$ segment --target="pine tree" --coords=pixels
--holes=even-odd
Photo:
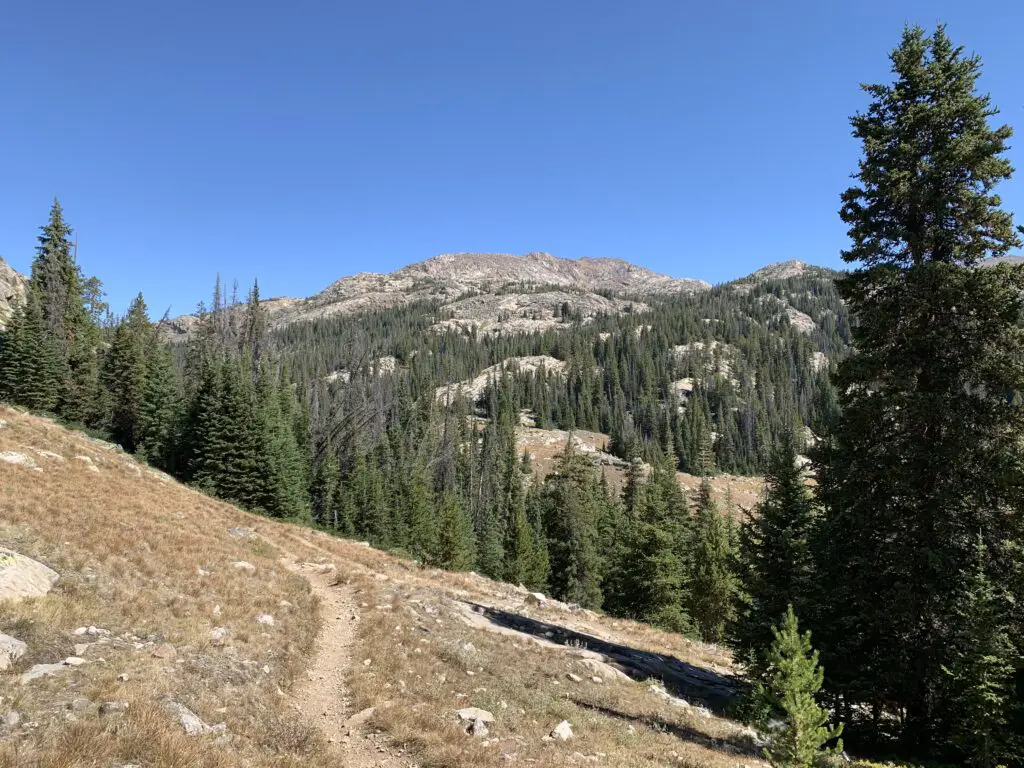
[[[544,484],[545,526],[547,533],[550,563],[550,581],[553,593],[560,599],[592,608],[600,607],[602,600],[601,584],[603,565],[598,542],[598,523],[603,514],[605,501],[600,494],[597,473],[590,461],[573,447],[573,439],[570,435],[565,449]]]
[[[456,571],[469,570],[474,567],[475,561],[473,546],[473,531],[472,522],[456,496],[449,494],[442,499],[438,515],[438,548],[434,560],[440,568]]]
[[[780,714],[784,724],[773,733],[770,747],[765,750],[765,756],[774,768],[809,768],[822,753],[822,747],[842,734],[842,724],[828,728],[829,713],[820,707],[815,698],[822,685],[823,671],[818,665],[818,653],[812,650],[810,632],[800,634],[797,617],[790,606],[778,627],[772,627],[774,640],[766,656],[767,663],[763,678],[757,682],[756,691],[769,709]],[[842,752],[841,740],[831,752]]]
[[[777,625],[790,605],[804,612],[813,586],[814,570],[811,542],[817,520],[812,497],[799,464],[794,439],[791,435],[786,437],[773,459],[766,474],[764,498],[740,530],[740,572],[742,599],[737,619],[730,632],[734,644],[743,659],[756,664],[756,653],[770,644],[773,627]]]
[[[145,380],[138,412],[138,451],[150,464],[169,472],[178,472],[179,438],[181,415],[181,386],[174,369],[170,350],[166,346],[156,345],[147,355]]]
[[[130,452],[136,451],[140,438],[140,421],[148,370],[147,359],[156,343],[155,335],[148,317],[147,310],[143,297],[140,293],[133,301],[126,316],[115,330],[113,340],[104,359],[101,379],[109,395],[111,405],[108,423],[112,438]]]
[[[338,522],[337,517],[341,510],[336,505],[337,488],[340,482],[340,465],[338,456],[329,437],[316,464],[310,483],[310,503],[313,522],[321,526],[330,526],[334,529],[338,530]]]
[[[950,663],[944,669],[952,688],[949,736],[952,745],[960,751],[966,765],[984,768],[1019,763],[1021,755],[1020,735],[1010,726],[1012,717],[1020,714],[1013,677],[1021,660],[1010,638],[1009,625],[1009,606],[1005,593],[994,586],[985,573],[988,550],[981,538],[976,543],[975,564],[962,573],[963,588],[957,607],[957,633],[954,637]]]
[[[52,411],[58,402],[60,390],[60,373],[59,351],[47,332],[38,297],[34,290],[29,289],[25,304],[16,309],[5,331],[0,334],[0,399],[34,410]]]
[[[689,594],[689,610],[703,638],[709,642],[718,642],[723,639],[726,626],[734,618],[739,590],[739,582],[736,570],[735,538],[731,521],[719,512],[711,496],[710,484],[705,476],[699,492],[694,526]]]
[[[1024,391],[1024,334],[1019,325],[1024,307],[1024,272],[1008,265],[976,269],[983,258],[1002,255],[1021,243],[993,188],[1013,171],[1004,155],[1010,128],[988,126],[996,112],[988,97],[975,93],[981,60],[963,54],[940,26],[933,35],[909,27],[892,56],[894,83],[865,86],[872,99],[867,111],[852,118],[854,135],[864,143],[856,185],[843,194],[842,216],[853,242],[843,258],[864,265],[840,281],[839,288],[857,322],[853,330],[855,353],[839,364],[836,385],[842,410],[823,456],[818,478],[826,516],[817,552],[823,589],[813,614],[828,674],[826,685],[851,712],[872,710],[868,728],[887,727],[898,714],[900,746],[918,756],[939,756],[948,748],[949,726],[941,722],[942,713],[954,709],[951,679],[942,671],[951,661],[962,564],[970,560],[978,533],[991,551],[992,583],[1009,584],[1019,558],[1008,545],[1023,536],[1024,470],[1017,460],[1024,423],[1024,400],[1010,394]]]

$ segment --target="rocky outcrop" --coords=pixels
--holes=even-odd
[[[0,256],[0,330],[5,327],[16,307],[24,301],[27,284],[27,278],[14,270],[4,259]]]
[[[562,259],[542,252],[523,255],[459,253],[442,255],[408,266],[389,274],[363,273],[343,278],[309,299],[274,298],[263,302],[271,329],[294,323],[379,310],[421,302],[435,302],[442,306],[438,329],[475,330],[486,333],[518,333],[546,329],[573,320],[585,320],[599,315],[646,311],[646,304],[625,297],[694,293],[711,287],[702,281],[669,277],[618,259]],[[196,328],[197,318],[185,316],[163,322],[160,327],[164,337],[173,341],[185,341]],[[555,314],[566,307],[568,315]]]
[[[503,372],[536,375],[541,372],[560,376],[564,376],[566,369],[566,363],[550,356],[533,356],[509,358],[500,363],[487,368],[474,378],[440,387],[436,390],[436,398],[446,405],[451,404],[460,396],[475,402],[481,399],[492,381],[500,378]]]

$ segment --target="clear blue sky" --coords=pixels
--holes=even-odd
[[[836,266],[846,235],[835,211],[859,153],[846,119],[866,103],[857,83],[888,78],[887,53],[898,41],[902,24],[947,22],[952,38],[985,59],[983,85],[1020,135],[1010,156],[1023,175],[1001,188],[1008,207],[1024,218],[1024,2],[899,2],[662,2],[433,0],[173,2],[36,0],[5,3],[0,23],[0,255],[25,271],[53,195],[58,194],[80,241],[79,259],[86,273],[100,275],[118,312],[141,289],[155,315],[190,311],[209,291],[217,271],[244,284],[259,276],[264,295],[311,295],[339,277],[359,271],[386,271],[445,251],[548,252],[563,256],[615,256],[675,275],[722,281],[789,257]]]

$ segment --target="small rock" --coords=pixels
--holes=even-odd
[[[67,709],[73,711],[80,711],[88,708],[92,706],[92,702],[88,698],[78,697],[67,704]]]
[[[77,636],[81,636],[86,635],[88,631],[88,627],[79,627],[73,631],[73,635]]]
[[[174,659],[177,654],[176,650],[173,645],[167,643],[163,643],[156,646],[151,652],[151,656],[158,659],[167,660]]]
[[[466,707],[455,712],[460,720],[470,722],[481,721],[487,724],[492,724],[496,721],[494,715],[488,711],[475,707]]]
[[[548,601],[544,594],[537,592],[533,592],[528,594],[527,593],[525,600],[526,604],[541,607],[546,606]]]
[[[273,616],[268,614],[260,614],[255,617],[255,621],[260,624],[268,626],[274,626],[275,620]]]
[[[99,713],[106,716],[123,714],[125,712],[129,709],[129,703],[126,701],[107,701],[100,704],[99,709]]]
[[[213,607],[211,614],[215,618],[221,616],[222,611],[221,606],[218,604]]]
[[[228,530],[229,535],[233,537],[251,537],[255,535],[254,529],[246,527],[235,527]]]
[[[122,673],[117,676],[117,681],[123,683],[128,681],[131,679],[129,675],[125,673]]]
[[[468,730],[468,733],[473,736],[481,738],[485,737],[489,735],[489,730],[484,721],[477,719],[479,720],[473,720]]]
[[[205,723],[193,712],[179,703],[168,699],[164,704],[165,710],[177,719],[187,734],[192,735],[211,734],[215,733],[222,734],[226,733],[226,725],[222,723],[211,727]]]
[[[64,665],[74,667],[81,666],[85,664],[86,660],[80,657],[76,656],[70,656],[65,659],[63,663]]]
[[[597,676],[593,676],[592,675],[591,680],[594,684],[601,684],[603,683],[603,679],[601,677]]]
[[[87,651],[89,647],[89,644],[80,643],[82,644],[74,644],[74,656],[83,656]]]
[[[554,739],[562,741],[567,741],[573,738],[574,736],[571,726],[567,721],[563,720],[551,731],[550,736]]]
[[[5,670],[9,668],[11,664],[23,656],[27,650],[27,644],[20,640],[6,634],[0,633],[0,670]]]
[[[7,712],[3,719],[5,725],[10,728],[18,727],[22,720],[21,714],[16,711],[12,710]]]
[[[2,462],[31,469],[38,466],[36,462],[29,456],[13,451],[2,451],[0,454],[0,462]]]
[[[571,672],[567,674],[567,678],[571,681],[577,683],[582,682],[582,678],[575,674]]]
[[[66,670],[70,668],[61,663],[53,664],[36,664],[21,676],[20,683],[24,685],[38,678],[55,674]]]
[[[215,645],[223,645],[224,642],[229,633],[228,629],[224,627],[217,627],[210,631],[210,640]]]
[[[252,564],[246,561],[238,561],[231,564],[235,569],[244,571],[250,573],[256,572],[256,567]]]

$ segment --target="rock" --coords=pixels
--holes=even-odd
[[[36,462],[30,457],[24,454],[12,451],[2,451],[0,454],[0,462],[6,463],[31,469],[38,466]]]
[[[567,741],[573,738],[574,736],[571,726],[567,721],[563,720],[551,731],[550,736],[554,739],[562,741]]]
[[[6,634],[0,633],[0,670],[6,670],[13,663],[23,656],[27,650],[27,644],[20,640]]]
[[[544,594],[537,592],[527,593],[525,600],[526,604],[539,607],[543,607],[547,605],[548,600]]]
[[[70,668],[62,663],[57,663],[53,664],[36,664],[21,676],[20,683],[24,685],[40,677],[53,675],[64,671]]]
[[[567,678],[571,681],[577,683],[581,682],[583,678],[571,672],[567,674]]]
[[[222,612],[221,606],[218,604],[213,607],[211,614],[214,617],[219,617]]]
[[[602,684],[604,679],[596,675],[591,677],[591,681],[595,684]]]
[[[29,597],[38,597],[47,594],[60,577],[56,572],[43,564],[11,550],[0,547],[0,600],[19,600]]]
[[[255,617],[255,621],[261,625],[270,626],[274,626],[275,620],[273,616],[268,614],[260,614]]]
[[[254,529],[247,527],[234,527],[227,530],[230,537],[243,538],[251,537],[255,535]]]
[[[232,567],[238,570],[244,571],[249,573],[253,573],[256,571],[256,567],[252,564],[248,562],[244,561],[239,561],[232,563]]]
[[[12,710],[7,712],[3,719],[4,724],[9,728],[17,727],[21,723],[22,717],[17,711]]]
[[[173,645],[167,643],[163,643],[156,646],[151,652],[151,656],[158,659],[167,660],[174,659],[176,656],[176,650]]]
[[[76,656],[72,656],[65,658],[63,664],[67,666],[74,667],[81,666],[86,664],[86,660],[80,657]]]
[[[88,628],[86,627],[80,627],[75,629],[73,633],[74,636],[83,636],[87,634]]]
[[[67,704],[67,709],[73,711],[81,711],[89,708],[92,706],[92,702],[88,698],[78,697]]]
[[[494,715],[488,711],[475,707],[469,707],[458,710],[456,713],[459,719],[463,721],[470,722],[480,721],[486,724],[492,724],[496,721]]]
[[[590,671],[595,676],[614,681],[628,682],[632,679],[622,671],[599,659],[588,657],[584,657],[579,662]]]
[[[74,655],[80,657],[84,655],[88,650],[90,644],[84,643],[80,643],[78,644],[74,644]]]
[[[122,673],[117,676],[117,681],[123,683],[128,681],[131,679],[129,675],[125,673]]]
[[[473,720],[468,730],[469,734],[476,737],[483,738],[489,735],[489,730],[484,721],[477,719],[479,720]]]
[[[129,703],[126,701],[118,701],[107,701],[100,704],[99,709],[99,713],[106,716],[123,714],[125,712],[129,709]]]
[[[210,640],[215,645],[223,645],[224,642],[229,633],[228,629],[224,627],[217,627],[210,631]]]
[[[183,705],[172,700],[166,700],[163,708],[178,721],[188,735],[223,734],[226,730],[226,725],[222,723],[211,727],[205,723],[194,713]]]
[[[53,461],[62,462],[66,461],[65,457],[54,452],[42,449],[35,448],[31,449],[39,456]]]
[[[98,473],[99,469],[93,461],[91,457],[82,455],[72,457],[74,461],[81,462],[88,471]]]

